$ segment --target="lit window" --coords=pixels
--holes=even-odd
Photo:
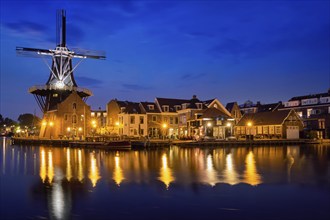
[[[73,103],[72,107],[73,105],[73,109],[76,109],[76,103]]]

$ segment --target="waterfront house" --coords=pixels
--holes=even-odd
[[[91,118],[91,113],[90,106],[88,106],[76,92],[72,92],[66,99],[56,105],[56,107],[52,110],[45,112],[42,123],[39,136],[41,138],[62,138],[69,137],[73,138],[76,137],[83,138],[92,133]]]
[[[112,99],[107,105],[107,114],[108,122],[107,127],[110,134],[115,134],[123,136],[135,137],[146,136],[147,134],[147,115],[141,111],[140,103],[134,102],[124,101],[120,101],[116,99]]]
[[[102,110],[100,106],[98,110],[92,110],[91,113],[91,122],[92,128],[96,133],[101,134],[108,134],[107,127],[107,114],[106,110]]]
[[[283,103],[284,105],[280,110],[284,110],[291,109],[295,110],[302,120],[304,124],[304,134],[306,138],[330,138],[330,88],[328,92],[294,97],[288,101]]]
[[[253,136],[255,138],[272,138],[295,139],[299,139],[299,134],[303,128],[303,124],[300,118],[297,113],[293,110],[281,110],[283,111],[266,112],[250,113],[244,114],[241,119],[235,127],[235,134],[237,138],[244,138]]]
[[[234,120],[234,123],[237,124],[237,122],[241,119],[242,115],[239,105],[238,106],[237,102],[229,102],[231,103],[227,103],[226,108],[231,115],[231,116]]]

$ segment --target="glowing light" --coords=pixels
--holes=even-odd
[[[43,120],[42,123],[43,126],[46,126],[47,125],[47,121]]]
[[[239,183],[239,179],[238,174],[235,169],[235,167],[232,159],[232,155],[231,153],[226,156],[226,166],[224,171],[223,174],[224,180],[222,181],[231,185],[234,185]]]
[[[209,155],[207,157],[207,162],[206,167],[207,165],[206,171],[207,183],[211,185],[211,186],[215,186],[216,183],[220,181],[219,180],[217,176],[216,170],[214,169],[212,157],[213,156]]]
[[[52,126],[55,124],[51,121],[50,123],[49,121],[49,125]]]
[[[173,182],[175,180],[172,174],[172,170],[168,167],[167,161],[167,157],[166,154],[163,154],[162,159],[162,166],[160,170],[160,177],[158,179],[163,182],[166,186],[166,189],[168,189],[171,182]]]
[[[97,163],[94,153],[91,153],[90,155],[91,160],[90,163],[91,161],[90,167],[89,174],[88,176],[92,183],[92,186],[95,187],[97,182],[101,177],[99,174],[99,170],[97,166]]]
[[[253,186],[257,185],[261,183],[262,183],[261,178],[261,177],[257,172],[256,163],[254,157],[254,155],[252,151],[251,151],[247,154],[245,162],[246,168],[246,169],[244,173],[244,182],[249,184]]]
[[[252,122],[248,122],[247,125],[247,126],[251,127],[252,126]]]
[[[209,121],[207,124],[207,127],[211,127],[212,125],[211,121],[210,123]]]
[[[227,123],[227,127],[231,127],[232,124],[229,122]]]
[[[79,127],[78,130],[79,131],[81,132],[82,131],[82,127]]]
[[[65,85],[63,81],[59,80],[61,81],[57,81],[55,85],[57,87],[55,88],[62,89],[63,89]]]
[[[66,168],[66,177],[68,181],[70,181],[72,177],[71,165],[70,154],[70,150],[71,149],[67,148],[67,153],[66,151],[67,155],[66,154],[67,158],[66,163],[67,161]]]
[[[46,176],[46,163],[45,154],[45,150],[43,149],[41,149],[40,160],[40,176],[42,180],[42,182],[45,182]]]
[[[68,126],[67,131],[70,132],[71,130],[70,126],[69,128]]]
[[[114,171],[113,178],[117,185],[120,186],[120,183],[125,179],[123,173],[123,172],[120,166],[120,158],[117,154],[115,157],[115,166]]]
[[[83,173],[82,158],[81,149],[79,149],[78,152],[78,179],[81,183],[84,177]]]
[[[48,169],[47,174],[49,181],[49,183],[52,183],[54,175],[54,169],[53,164],[52,151],[49,151],[48,154]]]
[[[119,122],[118,121],[114,123],[116,124],[114,125],[119,126]]]
[[[163,128],[167,128],[167,124],[165,122],[162,126]]]

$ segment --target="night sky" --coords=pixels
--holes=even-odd
[[[87,100],[94,110],[100,107],[104,109],[107,102],[114,98],[133,101],[153,101],[155,97],[190,99],[195,94],[202,100],[218,98],[224,105],[228,102],[236,101],[241,104],[247,100],[258,101],[264,103],[285,101],[294,96],[328,91],[330,78],[330,1],[324,1],[137,1],[81,1],[1,0],[1,115],[16,119],[20,113],[32,113],[36,110],[38,115],[42,116],[32,94],[27,93],[30,86],[45,84],[49,76],[49,71],[42,59],[16,56],[15,48],[18,46],[54,49],[56,36],[56,10],[63,8],[67,13],[67,45],[69,49],[76,47],[87,49],[106,51],[107,60],[84,60],[74,73],[78,86],[91,89],[95,95]]]

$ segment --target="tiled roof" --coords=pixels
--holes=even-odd
[[[124,107],[126,108],[122,111],[125,113],[132,114],[141,114],[141,110],[139,104],[140,103],[125,101],[118,101],[117,99],[117,104],[118,104],[120,108]]]
[[[220,110],[216,108],[212,107],[210,108],[208,108],[204,110],[202,115],[201,118],[229,118],[227,114],[226,114]]]
[[[252,126],[265,125],[278,125],[282,124],[286,117],[289,115],[290,111],[291,110],[281,110],[283,111],[266,112],[250,113],[244,114],[240,121],[238,122],[237,126],[246,126],[248,122],[250,122],[254,125]]]
[[[165,105],[169,106],[169,112],[174,112],[176,111],[174,107],[176,105],[180,105],[180,106],[184,103],[190,103],[190,100],[179,99],[165,98],[156,98],[156,99],[158,102],[160,106],[161,107]]]
[[[305,99],[318,98],[322,97],[326,97],[330,96],[330,91],[329,91],[325,93],[323,93],[313,94],[301,96],[294,97],[289,100],[290,101],[300,100]]]
[[[148,113],[160,113],[160,111],[158,107],[155,103],[151,102],[141,102],[141,106],[142,105],[145,112]],[[149,109],[148,105],[153,105],[154,107],[154,109],[153,110]]]

